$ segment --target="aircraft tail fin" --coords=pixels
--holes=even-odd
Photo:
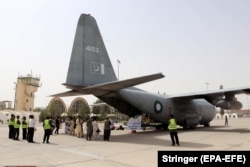
[[[86,14],[82,14],[78,21],[72,52],[67,75],[66,84],[64,85],[73,85],[78,86],[80,85],[84,87],[118,80],[117,79],[114,70],[111,63],[106,49],[102,38],[97,24],[95,18],[90,15]]]

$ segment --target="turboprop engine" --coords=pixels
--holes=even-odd
[[[230,110],[238,110],[242,108],[242,103],[238,102],[240,101],[234,100],[229,100],[231,101],[224,99],[223,100],[219,100],[216,104],[216,107],[220,107],[221,109]]]

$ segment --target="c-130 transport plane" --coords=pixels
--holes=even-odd
[[[162,73],[158,73],[125,80],[117,80],[114,70],[111,63],[102,38],[97,24],[95,18],[88,14],[81,14],[78,22],[70,61],[67,76],[66,83],[62,84],[71,90],[66,92],[53,95],[55,97],[74,96],[78,95],[91,94],[95,96],[113,107],[122,113],[132,117],[137,115],[146,114],[156,121],[162,123],[165,127],[169,120],[172,113],[177,121],[177,124],[185,128],[190,127],[195,127],[199,125],[209,126],[211,120],[213,120],[217,112],[216,107],[227,110],[232,109],[240,109],[243,105],[235,98],[235,94],[250,93],[250,88],[226,89],[214,91],[210,91],[177,95],[169,95],[153,94],[135,87],[133,86],[165,77]]]

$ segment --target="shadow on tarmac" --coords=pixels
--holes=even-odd
[[[112,131],[111,134],[111,142],[125,143],[134,144],[155,145],[160,146],[171,146],[171,142],[170,137],[168,131],[164,130],[151,130],[147,131],[141,131],[137,132],[134,134],[129,133],[127,134],[116,135],[112,136]],[[246,133],[250,133],[250,130],[247,128],[233,128],[229,126],[219,125],[215,126],[213,126],[207,127],[199,126],[194,129],[185,130],[181,129],[177,130],[179,134],[184,133],[190,133],[190,135],[195,132],[203,132],[224,133],[242,133],[242,134]],[[181,147],[194,148],[200,149],[210,147],[214,146],[211,144],[206,144],[197,142],[199,141],[191,142],[184,142],[180,140]]]
[[[167,146],[171,146],[171,142],[170,137],[168,131],[161,130],[163,131],[146,131],[138,132],[134,134],[125,134],[113,136],[111,134],[111,142],[124,143],[134,144],[141,145],[139,144],[148,145],[154,145],[162,147]],[[180,140],[180,147],[203,148],[210,147],[213,145],[200,143],[194,142],[181,142]],[[162,137],[164,134],[166,138],[162,139]],[[190,130],[189,132],[191,132]],[[178,147],[177,145],[176,147]]]
[[[209,127],[198,127],[195,129],[192,130],[197,131],[205,131],[210,132],[229,133],[250,133],[250,130],[247,128],[233,128],[233,129],[229,126],[213,126]],[[181,130],[184,131],[186,130]]]

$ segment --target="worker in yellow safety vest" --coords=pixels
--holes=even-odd
[[[46,116],[46,118],[43,123],[44,133],[43,142],[44,144],[46,140],[46,143],[50,143],[49,140],[51,133],[51,123],[48,116],[47,118]]]
[[[8,120],[9,134],[9,139],[13,139],[14,135],[14,130],[15,116],[14,114],[11,114],[11,116],[9,120]]]
[[[19,136],[20,128],[21,123],[19,118],[21,117],[17,116],[16,117],[14,124],[14,131],[13,140],[19,140]]]
[[[26,120],[26,118],[27,117],[23,116],[22,121],[22,139],[25,140],[27,139],[27,135],[28,123]]]
[[[168,127],[172,143],[172,146],[175,146],[176,143],[179,147],[179,142],[177,130],[177,126],[176,121],[173,116],[174,115],[170,115],[169,125]]]

